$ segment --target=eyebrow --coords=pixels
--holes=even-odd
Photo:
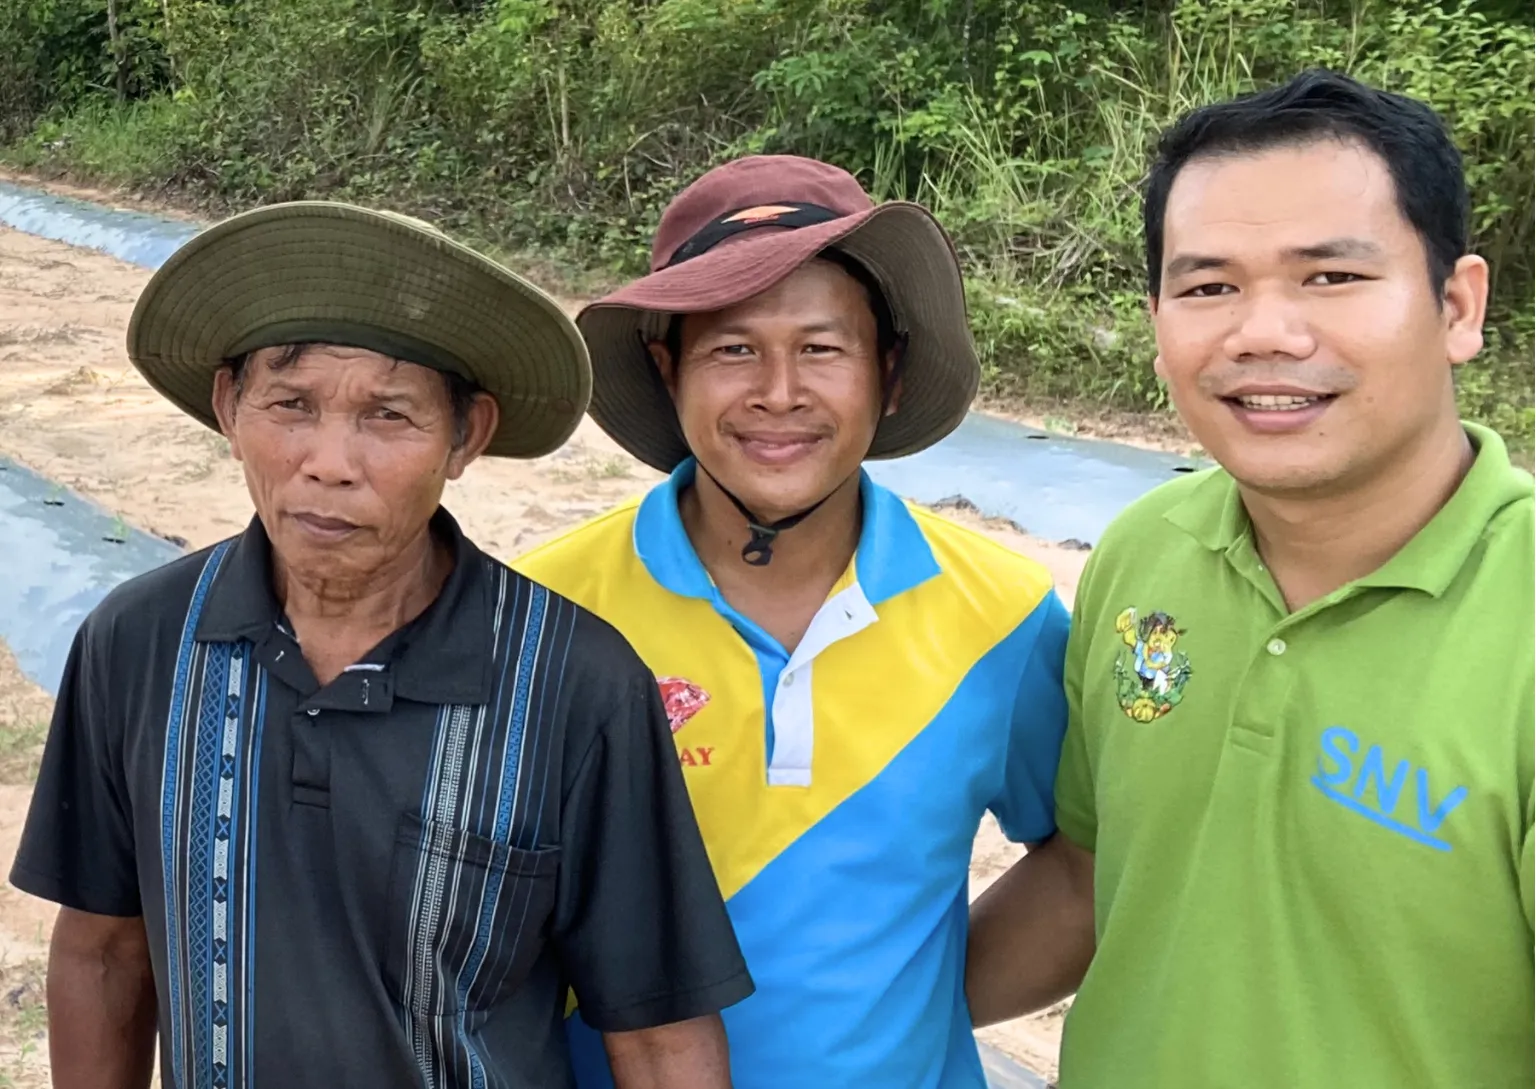
[[[828,318],[797,326],[796,331],[802,334],[809,334],[833,332],[843,332],[847,330],[847,324],[842,318]],[[712,338],[721,337],[750,337],[758,331],[751,326],[737,323],[732,323],[710,330],[707,335]]]
[[[1341,237],[1306,246],[1286,249],[1281,256],[1288,261],[1309,261],[1343,259],[1367,259],[1380,257],[1384,250],[1378,245],[1362,238]],[[1230,259],[1213,255],[1197,254],[1181,254],[1169,260],[1164,276],[1171,279],[1197,272],[1230,268],[1233,263]]]
[[[367,400],[374,404],[401,403],[415,405],[420,403],[420,399],[413,390],[403,387],[387,387],[368,395]],[[284,397],[309,396],[313,394],[313,388],[284,378],[275,378],[266,387],[264,392],[267,397],[280,396]]]
[[[831,333],[839,333],[847,331],[847,323],[838,317],[805,325],[799,328],[802,334]]]
[[[370,399],[378,403],[391,402],[399,402],[416,403],[420,401],[419,391],[413,390],[407,387],[387,387],[373,393]]]
[[[1368,240],[1350,237],[1343,237],[1329,240],[1310,246],[1294,248],[1285,251],[1285,258],[1293,260],[1361,259],[1379,257],[1383,252],[1380,246]]]
[[[295,396],[300,395],[306,395],[313,391],[309,388],[300,384],[280,378],[272,378],[266,385],[263,391],[266,396],[283,395]]]
[[[1182,254],[1169,260],[1164,274],[1166,278],[1175,278],[1195,272],[1228,268],[1233,263],[1227,259],[1215,256],[1195,254]]]

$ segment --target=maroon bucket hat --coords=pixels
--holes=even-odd
[[[714,311],[733,306],[769,289],[819,253],[833,247],[862,263],[883,289],[898,331],[908,335],[898,410],[880,422],[868,457],[876,459],[910,455],[942,439],[961,423],[979,387],[980,366],[969,328],[958,257],[946,233],[927,209],[907,201],[875,204],[852,175],[836,166],[797,156],[753,156],[731,161],[706,173],[676,197],[663,213],[653,245],[650,274],[587,306],[576,318],[591,355],[594,386],[589,414],[621,447],[650,466],[668,473],[690,454],[673,405],[644,343],[664,337],[671,315]]]

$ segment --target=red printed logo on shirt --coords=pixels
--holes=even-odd
[[[676,734],[683,726],[708,704],[710,696],[704,689],[682,678],[674,677],[659,677],[658,681],[672,733]]]

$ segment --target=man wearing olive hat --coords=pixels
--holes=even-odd
[[[725,1014],[736,1086],[979,1089],[985,1083],[963,994],[968,862],[981,817],[990,809],[1013,839],[1037,844],[1053,835],[1052,786],[1066,716],[1061,681],[1067,617],[1043,568],[982,536],[910,506],[868,479],[862,461],[914,453],[940,440],[962,421],[980,380],[956,255],[934,217],[913,203],[874,204],[851,174],[808,158],[745,157],[708,172],[674,200],[659,222],[649,275],[587,308],[577,320],[593,357],[593,417],[626,451],[671,476],[647,495],[527,555],[517,567],[615,624],[659,678],[690,796],[758,992]],[[579,983],[570,1033],[581,1085],[611,1084]]]
[[[149,383],[189,415],[222,432],[243,467],[257,514],[242,535],[123,584],[86,619],[73,645],[12,882],[60,904],[47,979],[54,1086],[148,1086],[158,1030],[162,1083],[169,1089],[395,1087],[561,1087],[573,1080],[560,1016],[569,987],[585,995],[624,1088],[725,1089],[730,1079],[718,1011],[752,991],[689,807],[654,678],[610,626],[481,553],[439,505],[445,485],[480,455],[534,458],[570,436],[590,396],[590,369],[580,337],[552,300],[503,268],[415,221],[343,205],[301,202],[239,215],[194,238],[151,279],[129,324],[128,354]]]

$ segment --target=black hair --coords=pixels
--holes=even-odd
[[[897,329],[891,308],[884,292],[877,279],[862,262],[836,248],[820,251],[816,256],[840,267],[863,288],[876,324],[876,342],[878,358],[882,367],[892,351],[896,349],[901,335]],[[670,319],[663,342],[674,362],[680,359],[682,327],[684,315],[674,314]]]
[[[1393,182],[1400,211],[1424,243],[1433,290],[1440,298],[1457,261],[1468,252],[1470,205],[1462,159],[1442,119],[1426,105],[1412,98],[1375,89],[1340,73],[1318,69],[1303,72],[1284,85],[1193,110],[1162,134],[1143,192],[1143,212],[1149,292],[1156,297],[1161,289],[1166,203],[1180,169],[1197,158],[1258,151],[1330,138],[1360,143],[1383,160]]]
[[[470,410],[476,395],[484,391],[479,385],[453,372],[429,367],[441,376],[450,402],[453,424],[453,444],[456,449],[467,442]],[[318,345],[311,342],[284,345],[278,355],[266,363],[268,370],[276,372],[290,368],[300,360],[304,354]],[[228,360],[225,365],[230,369],[237,401],[243,392],[247,368],[257,351],[253,351]],[[396,359],[396,364],[410,361]]]

